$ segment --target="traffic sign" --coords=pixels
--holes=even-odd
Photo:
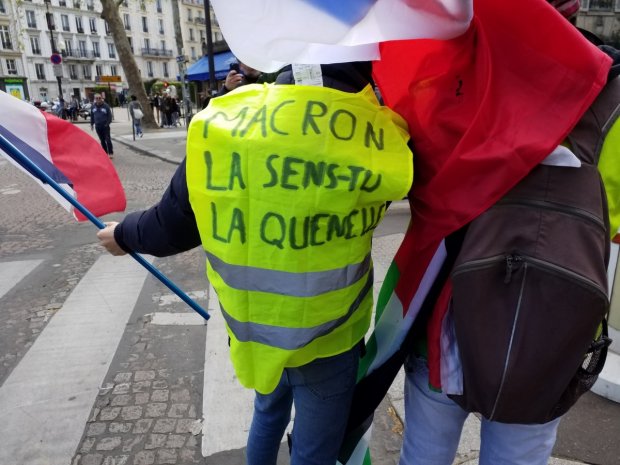
[[[112,75],[106,76],[102,75],[100,76],[96,76],[95,80],[97,81],[95,82],[104,82],[109,83],[116,82],[120,82],[122,81],[121,76]]]
[[[50,60],[52,64],[56,65],[60,65],[62,62],[62,58],[61,54],[58,53],[54,53],[50,56]]]
[[[55,77],[63,77],[63,73],[62,66],[61,64],[54,64],[53,67],[53,72]]]
[[[186,57],[184,55],[180,55],[176,57],[176,61],[180,63],[184,63],[186,61]]]

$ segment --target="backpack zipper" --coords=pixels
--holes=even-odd
[[[514,198],[508,197],[502,199],[495,204],[507,206],[513,205],[518,206],[528,206],[540,209],[554,211],[562,213],[582,219],[597,226],[604,231],[606,231],[606,226],[602,219],[589,211],[559,203],[544,200],[540,200],[521,198]]]
[[[486,268],[494,264],[505,261],[505,271],[504,283],[508,285],[511,281],[513,272],[519,267],[522,262],[528,263],[537,268],[543,269],[557,276],[566,277],[587,288],[593,288],[608,300],[607,292],[597,283],[581,275],[566,268],[530,256],[517,253],[505,254],[474,260],[468,261],[455,267],[452,276],[453,278],[465,272],[473,271]]]

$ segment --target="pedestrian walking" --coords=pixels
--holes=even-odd
[[[110,125],[112,121],[112,111],[108,104],[104,101],[102,95],[97,93],[94,97],[94,104],[91,109],[91,117],[90,121],[91,125],[91,129],[95,129],[99,138],[103,148],[110,158],[113,158],[113,148],[110,131]]]
[[[334,465],[344,434],[356,380],[359,358],[372,313],[373,276],[370,250],[372,232],[384,214],[387,201],[401,199],[410,188],[413,170],[406,129],[400,117],[379,104],[370,84],[370,62],[330,65],[313,65],[314,85],[250,86],[211,101],[208,107],[193,118],[188,134],[187,155],[158,204],[146,211],[129,214],[121,223],[109,223],[97,234],[101,244],[113,255],[122,255],[131,250],[165,257],[202,245],[207,255],[207,274],[217,293],[230,338],[231,359],[240,383],[256,391],[254,414],[247,447],[248,465],[275,465],[280,443],[290,420],[293,402],[296,410],[292,434],[291,465]],[[279,75],[278,84],[296,83],[296,67],[289,66]],[[244,114],[237,123],[244,138],[232,136],[230,120]],[[271,115],[269,126],[263,125],[266,112]],[[324,86],[315,85],[319,75]]]
[[[135,130],[136,136],[142,139],[143,135],[143,131],[141,125],[141,120],[144,116],[142,107],[136,96],[132,94],[131,99],[129,105],[129,109]]]

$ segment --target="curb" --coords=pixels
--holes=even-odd
[[[168,157],[146,149],[137,146],[127,141],[123,138],[119,136],[112,136],[112,140],[121,144],[143,155],[159,159],[159,160],[176,165],[180,165],[180,161],[173,160]]]

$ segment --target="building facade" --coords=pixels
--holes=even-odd
[[[620,0],[581,0],[581,10],[577,20],[577,25],[582,28],[592,32],[604,40],[605,42],[620,48]]]
[[[108,81],[107,76],[120,76],[120,82],[102,84],[120,91],[128,87],[112,36],[105,21],[101,17],[101,4],[99,0],[0,0],[0,89],[23,99],[47,101],[57,99],[61,89],[65,101],[74,95],[81,99],[90,98],[96,85]],[[143,80],[157,79],[172,81],[179,79],[180,69],[176,58],[181,52],[176,50],[172,8],[172,0],[125,0],[118,10]],[[202,56],[201,42],[206,38],[204,7],[201,0],[183,0],[178,3],[185,55],[192,61]],[[213,23],[214,41],[222,40],[217,23]],[[50,60],[55,51],[59,54],[62,62],[55,65]]]

